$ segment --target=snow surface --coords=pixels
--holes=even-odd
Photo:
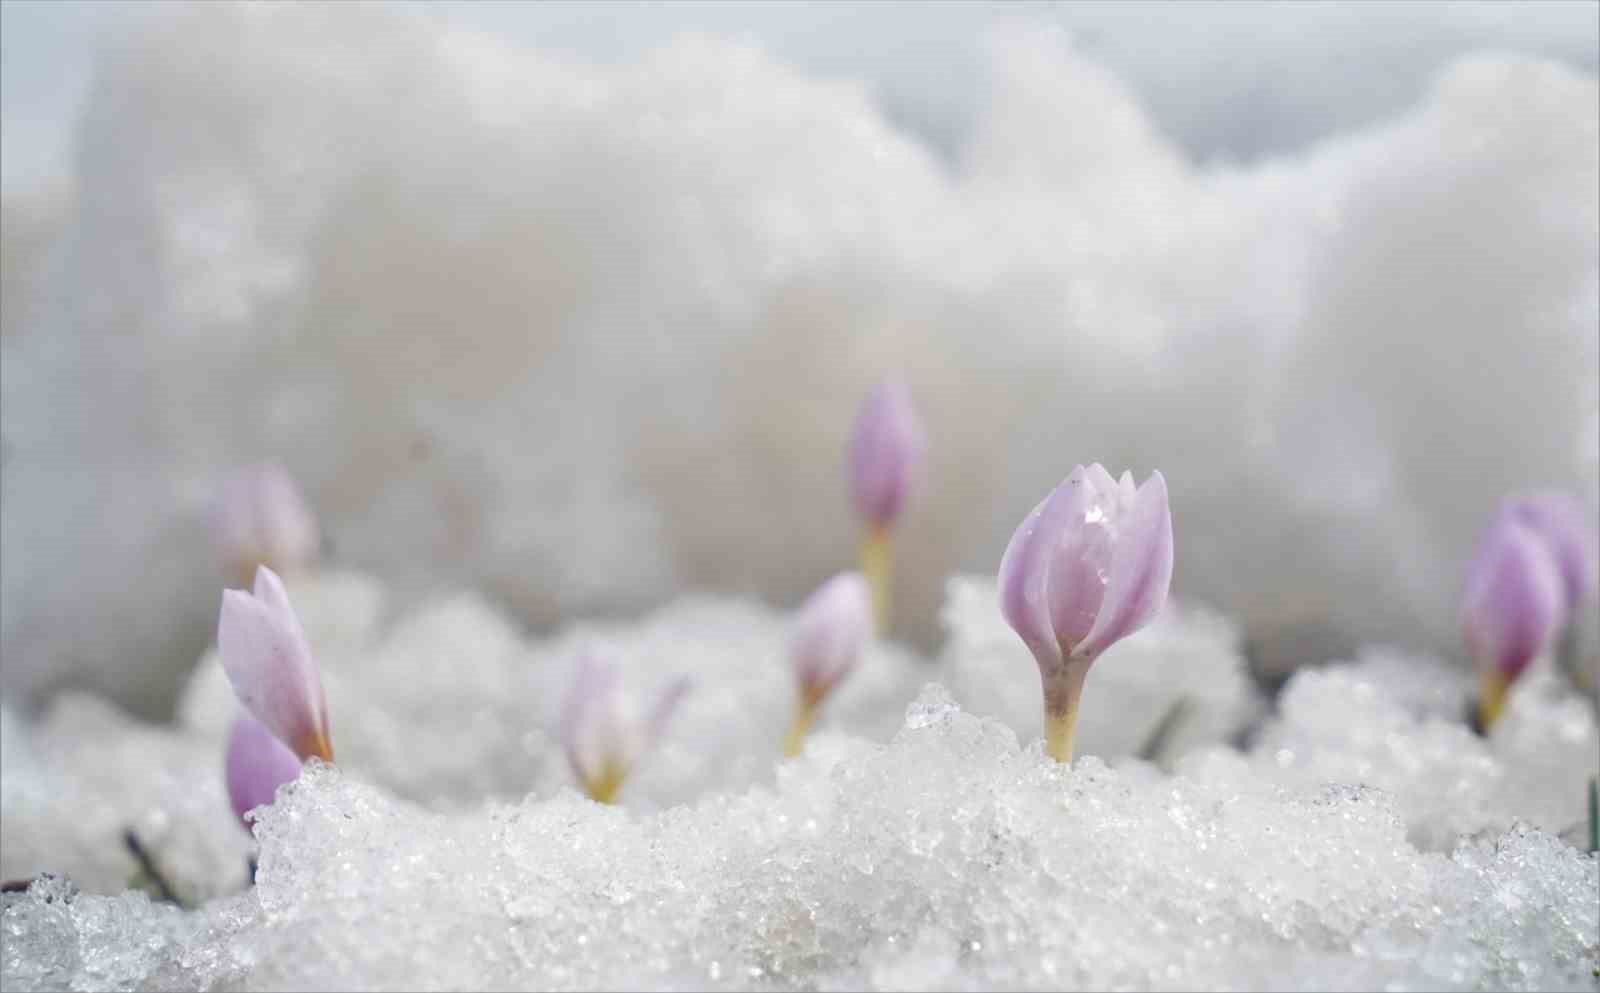
[[[1036,712],[1017,703],[1038,680],[1032,661],[997,637],[986,578],[956,577],[944,611],[949,637],[937,665],[881,642],[844,686],[799,760],[778,755],[794,687],[783,657],[788,615],[747,600],[692,597],[632,623],[577,624],[548,639],[530,637],[471,594],[385,617],[383,587],[361,575],[297,576],[290,587],[325,670],[338,766],[312,765],[260,815],[257,885],[243,887],[249,838],[233,819],[221,783],[222,740],[234,705],[214,657],[197,669],[176,727],[145,726],[88,697],[68,696],[38,723],[3,712],[0,858],[6,878],[57,873],[4,898],[0,976],[6,990],[156,988],[977,989],[981,988],[1290,989],[1593,989],[1600,958],[1600,861],[1580,851],[1584,786],[1600,758],[1594,709],[1545,670],[1520,687],[1491,738],[1476,738],[1457,721],[1466,697],[1459,672],[1437,661],[1385,651],[1294,676],[1264,724],[1226,619],[1180,604],[1096,663],[1085,692],[1081,758],[1068,770],[1042,755]],[[549,730],[573,657],[587,644],[614,652],[630,682],[690,674],[698,687],[614,808],[593,804],[571,788]],[[1171,697],[1190,695],[1196,709],[1163,758],[1177,773],[1127,755],[1161,713],[1160,673]],[[122,890],[133,871],[118,837],[133,824],[189,910]],[[967,712],[928,676],[949,677],[1002,719]]]

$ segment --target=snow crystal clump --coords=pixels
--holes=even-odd
[[[556,735],[559,713],[579,651],[589,646],[616,662],[625,691],[643,698],[673,676],[688,675],[694,682],[657,748],[644,759],[621,793],[622,803],[662,806],[769,780],[795,703],[795,680],[789,661],[790,614],[747,600],[687,597],[638,621],[577,624],[548,639],[525,638],[511,619],[476,595],[464,593],[421,606],[381,633],[359,624],[362,638],[342,637],[325,653],[309,618],[308,635],[321,663],[338,765],[409,800],[441,811],[476,806],[489,796],[549,795],[572,781]],[[926,664],[900,646],[878,640],[868,646],[863,661],[824,705],[819,725],[885,741],[897,729],[901,712],[926,677]],[[215,741],[218,755],[234,707],[231,689],[213,653],[202,660],[180,709],[184,723]],[[330,616],[354,599],[375,604],[382,596],[370,581],[346,577],[336,586],[314,580],[290,588],[296,607],[311,618]]]
[[[1181,773],[1199,779],[1231,782],[1240,788],[1265,780],[1305,790],[1324,783],[1365,784],[1390,793],[1415,845],[1443,851],[1453,848],[1461,837],[1499,834],[1520,821],[1586,845],[1588,779],[1600,772],[1600,735],[1592,702],[1569,690],[1545,662],[1530,670],[1513,691],[1505,714],[1486,739],[1472,732],[1463,720],[1465,675],[1440,664],[1379,654],[1355,664],[1304,670],[1294,676],[1278,698],[1278,713],[1261,731],[1248,755],[1217,749],[1190,755],[1179,764]]]
[[[1239,648],[1237,631],[1223,616],[1174,602],[1144,629],[1114,646],[1093,668],[1087,682],[1077,730],[1078,751],[1108,758],[1137,754],[1167,718],[1169,731],[1158,758],[1175,756],[1200,745],[1228,742],[1261,707]],[[1038,735],[1041,718],[1041,692],[1037,663],[1000,613],[994,579],[962,575],[949,580],[942,618],[948,639],[941,657],[940,677],[963,706],[975,713],[1000,719],[1027,739]]]
[[[78,896],[54,879],[4,898],[6,988],[413,988],[420,978],[438,988],[934,989],[951,988],[1327,989],[1331,988],[1592,989],[1600,924],[1600,868],[1595,859],[1528,827],[1463,845],[1448,855],[1414,849],[1387,793],[1348,785],[1297,790],[1123,775],[1090,756],[1064,769],[997,722],[965,714],[935,685],[908,708],[904,728],[887,746],[831,734],[827,745],[782,766],[774,790],[762,787],[649,814],[593,804],[570,791],[462,815],[425,812],[336,768],[314,763],[262,818],[258,886],[189,914],[150,905],[141,896]]]

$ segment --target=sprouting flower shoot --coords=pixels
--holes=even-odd
[[[1528,524],[1511,506],[1495,517],[1469,566],[1462,597],[1461,620],[1465,643],[1480,672],[1479,719],[1486,731],[1500,718],[1511,686],[1536,657],[1546,650],[1565,618],[1567,591],[1558,557],[1543,533]]]
[[[1127,471],[1116,481],[1099,463],[1077,467],[1023,520],[1006,550],[999,571],[1000,604],[1003,615],[1033,653],[1041,671],[1047,749],[1058,761],[1071,761],[1077,711],[1084,679],[1093,662],[1111,645],[1145,625],[1164,606],[1172,577],[1174,546],[1166,483],[1158,471],[1139,487]]]
[[[316,561],[320,539],[317,521],[294,479],[280,462],[265,462],[240,468],[222,481],[217,490],[211,514],[214,546],[228,576],[241,584],[249,581],[257,566],[265,565],[283,574]]]
[[[316,757],[331,762],[332,757],[326,704],[319,671],[301,626],[279,577],[264,565],[257,570],[253,591],[224,590],[218,626],[218,645],[222,664],[237,696],[246,709],[302,760]]]
[[[592,800],[610,804],[640,759],[658,742],[679,703],[691,686],[688,677],[675,678],[662,689],[647,713],[640,716],[624,694],[614,666],[587,650],[578,656],[576,670],[561,711],[560,736],[574,778]]]
[[[248,829],[247,812],[274,801],[277,787],[295,779],[302,769],[302,760],[267,728],[248,713],[241,713],[235,720],[227,742],[225,758],[225,783],[234,812]]]
[[[859,573],[849,572],[834,576],[811,594],[798,611],[790,643],[791,658],[798,684],[798,693],[795,719],[784,741],[784,753],[789,756],[799,755],[805,737],[823,700],[857,665],[872,628],[871,597],[865,580]]]
[[[892,559],[891,532],[909,499],[917,482],[926,447],[925,431],[904,383],[893,377],[879,382],[861,404],[849,446],[848,469],[850,493],[857,512],[868,526],[862,549],[862,571],[870,586],[874,614],[880,631],[888,628]]]

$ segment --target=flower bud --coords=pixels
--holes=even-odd
[[[1159,471],[1138,487],[1126,471],[1118,482],[1097,462],[1086,469],[1080,466],[1025,518],[1006,550],[999,571],[1000,607],[1005,618],[1033,653],[1040,667],[1045,697],[1047,739],[1052,756],[1069,759],[1077,704],[1087,669],[1108,647],[1145,625],[1166,602],[1172,574],[1174,547],[1166,484]]]
[[[241,468],[223,480],[218,489],[211,514],[214,545],[228,575],[247,582],[257,566],[264,565],[280,572],[288,572],[316,561],[320,539],[317,521],[294,479],[279,462],[266,462]]]
[[[1521,521],[1517,514],[1501,513],[1491,525],[1469,567],[1462,598],[1461,621],[1466,646],[1479,667],[1483,683],[1479,704],[1481,723],[1486,730],[1498,719],[1510,686],[1548,645],[1564,620],[1566,595],[1560,567],[1545,537]]]
[[[303,760],[314,756],[330,762],[332,758],[325,698],[317,665],[279,577],[264,565],[257,570],[253,592],[225,590],[217,629],[220,659],[237,696],[246,709]]]
[[[657,743],[691,683],[685,676],[672,681],[659,693],[649,712],[640,716],[622,691],[614,666],[587,651],[580,654],[572,682],[562,708],[559,734],[573,775],[585,792],[597,802],[611,803],[635,765]]]
[[[849,448],[849,480],[852,499],[859,514],[876,530],[887,530],[900,514],[914,487],[926,447],[925,431],[914,407],[908,390],[900,380],[891,378],[877,383],[859,410]]]
[[[798,611],[791,639],[791,659],[798,682],[799,698],[795,722],[785,742],[785,753],[792,756],[799,753],[803,739],[821,702],[857,664],[872,630],[871,598],[866,581],[859,573],[847,572],[834,576],[811,594]]]

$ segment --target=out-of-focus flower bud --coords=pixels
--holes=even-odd
[[[677,707],[690,687],[690,679],[681,676],[663,688],[646,714],[640,715],[624,695],[614,667],[587,650],[579,655],[573,679],[561,711],[560,736],[573,776],[592,800],[610,804],[637,763],[659,740]]]
[[[879,382],[863,402],[855,423],[848,454],[848,475],[852,502],[869,527],[861,551],[861,570],[870,586],[875,619],[880,630],[888,629],[892,562],[891,527],[902,512],[917,482],[926,448],[926,435],[905,384],[893,377]]]
[[[1499,719],[1510,687],[1537,655],[1546,650],[1565,617],[1566,594],[1559,563],[1545,537],[1511,513],[1502,513],[1493,521],[1469,567],[1462,598],[1461,621],[1465,642],[1481,673],[1480,721],[1485,731]]]
[[[799,694],[795,720],[785,740],[784,749],[786,755],[799,754],[805,736],[823,699],[857,665],[872,628],[870,595],[866,582],[859,573],[847,572],[833,577],[816,590],[799,609],[791,640],[791,657],[798,683]]]
[[[280,572],[289,572],[316,561],[320,540],[317,521],[297,484],[284,466],[276,462],[265,462],[241,468],[224,479],[217,491],[211,515],[214,544],[228,576],[239,583],[248,582],[257,567],[263,565]]]

